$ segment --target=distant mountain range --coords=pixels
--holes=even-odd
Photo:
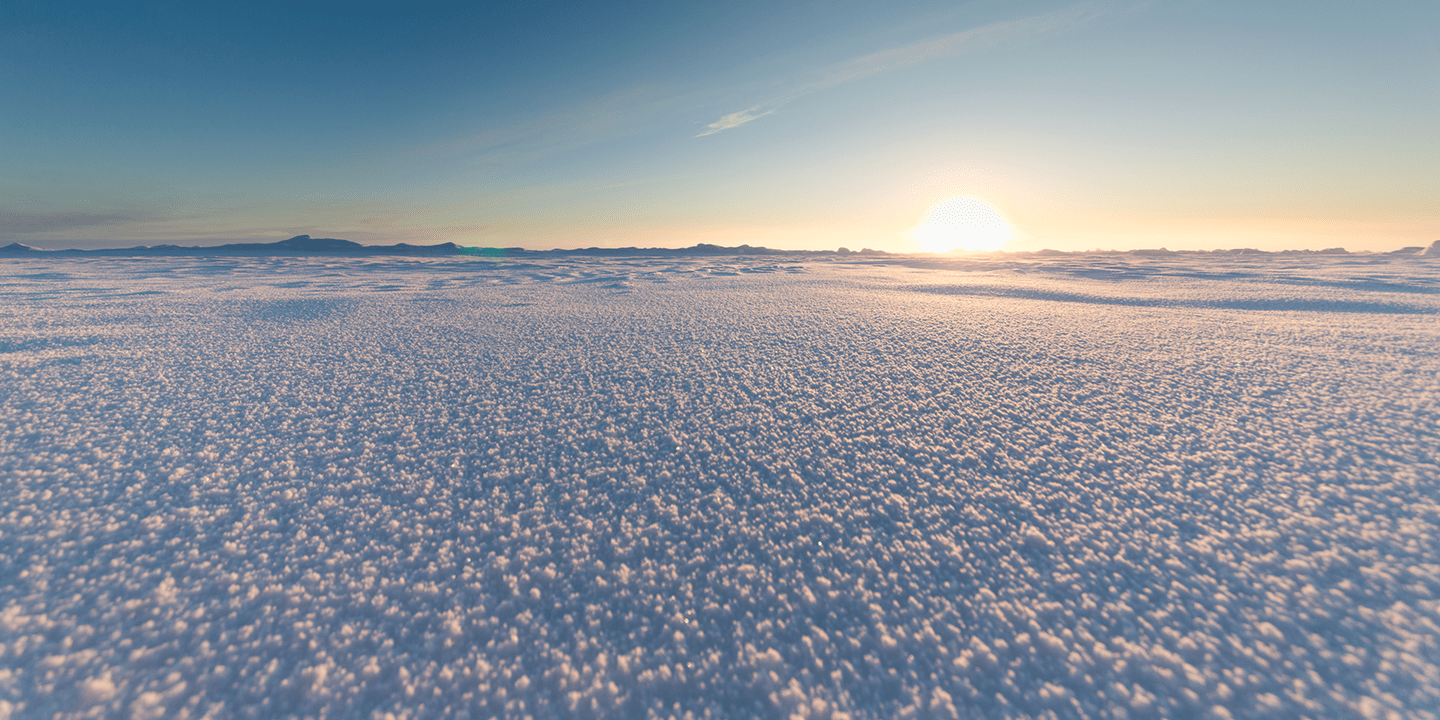
[[[557,255],[611,256],[802,255],[825,254],[851,254],[849,250],[831,251],[798,251],[776,250],[746,245],[731,247],[703,244],[681,249],[651,248],[596,248],[561,250],[529,250],[522,248],[482,248],[461,246],[451,242],[425,246],[401,243],[392,245],[363,245],[349,240],[298,235],[289,239],[272,243],[236,243],[214,246],[191,246],[163,245],[126,248],[45,250],[18,243],[0,247],[0,256],[55,255],[112,256],[124,257],[147,256],[468,256]],[[889,254],[867,249],[859,252],[869,254]]]
[[[10,257],[70,255],[124,257],[165,256],[333,256],[355,257],[376,256],[479,256],[483,257],[530,256],[599,256],[612,257],[635,256],[730,256],[741,255],[807,257],[818,256],[893,255],[889,252],[867,249],[852,251],[844,248],[834,251],[783,250],[749,246],[727,247],[709,244],[700,244],[687,248],[601,248],[534,250],[519,248],[482,248],[461,246],[451,242],[432,245],[366,245],[337,238],[314,238],[308,235],[299,235],[288,239],[272,243],[235,243],[216,246],[191,246],[163,245],[126,248],[45,250],[18,243],[0,247],[0,256]],[[1293,251],[1268,252],[1251,249],[1242,249],[1202,252],[1195,254],[1272,255],[1316,254],[1342,255],[1350,254],[1341,247],[1315,251]],[[1386,254],[1440,257],[1440,240],[1427,247],[1408,247]],[[1175,255],[1183,253],[1161,249],[1124,251],[1128,255],[1155,256]],[[1079,254],[1052,250],[1041,250],[1029,253],[1013,253],[1045,256]]]
[[[313,238],[308,235],[299,235],[288,239],[272,243],[235,243],[216,246],[190,246],[164,245],[84,250],[72,249],[49,251],[17,243],[0,248],[0,253],[8,255],[24,254],[112,256],[297,256],[330,255],[361,256],[366,255],[449,255],[472,254],[474,249],[466,248],[450,243],[428,246],[415,246],[402,243],[388,246],[369,246],[347,240],[332,238]]]

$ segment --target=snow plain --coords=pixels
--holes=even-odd
[[[72,258],[0,260],[0,717],[462,717],[901,718],[1440,717],[1440,261],[1394,256],[1072,256],[994,259],[848,258],[541,259]]]

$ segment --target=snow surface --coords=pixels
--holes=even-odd
[[[200,258],[0,260],[0,717],[1007,717],[1436,717],[1440,701],[1440,466],[1440,261],[1394,256],[1083,256],[991,259],[608,260]]]

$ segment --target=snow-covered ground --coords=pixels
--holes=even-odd
[[[1440,261],[1388,256],[1233,257],[1012,256],[1008,259],[213,259],[0,259],[0,718],[94,717],[1036,717],[1437,717],[1440,689]]]

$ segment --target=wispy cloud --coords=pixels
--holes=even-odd
[[[775,109],[762,110],[762,105],[723,116],[718,120],[708,125],[705,130],[695,137],[700,137],[712,134],[744,124],[764,116],[774,113]]]
[[[1020,19],[992,24],[912,45],[867,55],[832,67],[821,79],[800,85],[785,94],[742,111],[727,114],[709,125],[695,137],[703,137],[736,127],[774,113],[782,106],[800,97],[819,90],[944,58],[957,56],[991,48],[1006,42],[1062,29],[1082,23],[1109,12],[1111,6],[1087,4]]]
[[[534,116],[491,127],[466,135],[410,148],[406,152],[429,159],[438,156],[464,156],[488,163],[528,160],[589,145],[599,139],[634,132],[654,115],[666,113],[695,101],[688,95],[675,93],[672,88],[657,86],[641,86],[627,88],[553,108]]]
[[[114,210],[96,211],[74,210],[52,211],[34,211],[0,207],[0,236],[13,236],[65,232],[86,228],[104,227],[151,221],[158,217],[157,213],[138,210]]]

